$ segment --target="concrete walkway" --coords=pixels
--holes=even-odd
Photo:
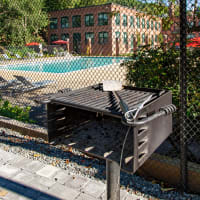
[[[0,149],[0,199],[7,200],[25,200],[29,199],[44,200],[57,200],[61,199],[66,200],[98,200],[105,199],[105,190],[106,186],[101,182],[95,181],[79,175],[69,175],[67,171],[53,166],[51,165],[47,165],[35,160],[31,160],[19,155],[4,151]],[[140,200],[145,199],[142,197],[128,194],[126,191],[121,191],[121,196],[120,194],[122,200]]]

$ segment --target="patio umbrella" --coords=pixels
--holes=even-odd
[[[58,40],[51,43],[56,44],[62,45],[63,44],[68,44],[70,42],[62,40]]]
[[[200,41],[198,42],[192,42],[187,44],[187,47],[200,47]]]
[[[196,37],[191,39],[190,40],[190,41],[195,42],[199,42],[200,44],[200,37]]]
[[[40,44],[36,42],[30,42],[32,43],[27,43],[26,46],[38,46]]]

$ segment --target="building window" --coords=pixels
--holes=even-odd
[[[115,38],[118,38],[119,40],[120,36],[120,32],[118,31],[116,32],[115,33]]]
[[[187,37],[187,39],[191,39],[195,37],[195,35],[193,34],[188,34]]]
[[[85,44],[89,44],[88,43],[89,38],[91,38],[91,43],[94,44],[94,33],[92,32],[86,32],[85,35]]]
[[[68,33],[64,33],[62,34],[61,35],[61,39],[65,41],[67,41],[68,38],[69,40],[69,34]]]
[[[128,37],[126,32],[124,32],[123,35],[123,40],[124,44],[128,44]]]
[[[94,18],[93,14],[89,14],[85,15],[85,26],[94,26]]]
[[[132,16],[130,16],[130,27],[134,27],[134,17]]]
[[[194,25],[194,22],[188,22],[189,29],[190,27],[191,29]]]
[[[99,32],[99,44],[104,44],[108,42],[108,32]]]
[[[159,23],[155,22],[155,30],[158,30],[158,24]]]
[[[137,17],[137,28],[140,28],[140,17]]]
[[[149,20],[147,20],[147,29],[151,28],[150,27]]]
[[[144,30],[145,26],[145,19],[142,19],[142,27]]]
[[[159,36],[155,35],[155,40],[156,44],[158,41],[158,37]]]
[[[127,26],[127,15],[124,14],[123,17],[123,26]]]
[[[50,21],[50,29],[57,29],[57,27],[58,19],[56,18],[51,18]]]
[[[108,14],[106,13],[102,13],[98,14],[98,25],[108,25]]]
[[[77,16],[72,16],[72,27],[81,27],[81,16],[79,15],[75,15]]]
[[[61,17],[61,28],[68,28],[69,26],[69,18],[67,17]]]
[[[142,43],[145,43],[145,33],[143,33],[142,36]]]
[[[151,44],[153,47],[154,43],[154,36],[152,34],[151,40]]]
[[[58,40],[58,36],[55,34],[51,34],[50,39],[51,44],[53,41],[57,41]]]
[[[154,23],[155,22],[151,21],[151,30],[155,29],[154,28]]]
[[[116,25],[120,25],[120,13],[117,13],[115,16],[115,23]]]
[[[134,35],[132,33],[131,38],[131,44],[130,45],[132,51],[134,48]]]
[[[159,30],[161,30],[161,23],[159,21]]]

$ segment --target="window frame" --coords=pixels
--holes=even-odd
[[[123,32],[123,43],[127,45],[128,43],[128,36],[127,32]],[[125,38],[125,36],[126,36],[126,37]]]
[[[50,29],[58,29],[58,18],[50,18]],[[52,20],[56,20],[56,23],[52,21]],[[52,24],[52,23],[53,23],[54,24]],[[52,26],[53,25],[53,28]],[[56,27],[55,28],[55,26],[56,26]]]
[[[60,20],[61,25],[61,29],[65,28],[69,28],[69,17],[68,16],[65,16],[61,17],[61,22]],[[64,24],[63,22],[62,22],[64,18],[66,18],[68,22]],[[63,28],[63,23],[65,26]],[[65,25],[68,24],[68,26]]]
[[[137,19],[137,23],[136,21],[137,25],[137,28],[140,28],[140,17],[135,18]]]
[[[130,16],[130,27],[134,27],[134,17],[132,16]]]
[[[103,32],[99,32],[98,35],[98,43],[100,44],[104,44],[108,43],[109,36],[108,32],[104,31]],[[100,36],[101,33],[103,35],[103,37],[101,37]],[[101,38],[104,40],[102,41],[101,42]],[[106,37],[104,37],[106,35],[108,36]]]
[[[58,35],[54,33],[53,32],[50,36],[50,43],[54,42],[54,41],[58,40]],[[52,40],[52,36],[54,36],[55,37],[56,35],[56,39]]]
[[[123,14],[123,21],[122,25],[126,27],[128,24],[128,18],[126,14]]]
[[[62,33],[61,35],[61,39],[65,41],[68,41],[65,39],[63,39],[63,35],[68,35],[68,37],[65,37],[69,39],[69,33]]]
[[[145,20],[146,19],[142,18],[142,28],[145,29]]]
[[[93,35],[93,37],[89,37],[91,38],[91,44],[94,44],[94,36],[94,32],[85,32],[85,43],[87,46],[88,42],[88,38],[86,38],[86,34],[88,34],[91,35],[89,34]]]
[[[94,15],[92,14],[86,14],[84,20],[85,18],[85,24],[86,27],[90,26],[94,26]],[[86,23],[87,21],[86,22],[86,17],[89,17],[89,21],[88,21],[89,24]],[[91,18],[92,16],[92,20]],[[91,23],[91,21],[92,21],[92,22]]]
[[[103,26],[108,25],[109,17],[108,18],[108,13],[102,12],[103,13],[98,13],[98,24],[99,26]],[[100,16],[103,16],[103,18],[100,18]],[[107,18],[104,17],[107,16]]]
[[[73,16],[72,17],[72,27],[75,28],[80,28],[81,27],[81,15],[75,15]],[[80,20],[80,25],[75,25],[79,23],[77,23],[77,18],[79,18]],[[76,19],[76,24],[75,24],[74,19]]]
[[[120,13],[116,13],[115,16],[115,25],[120,26]]]

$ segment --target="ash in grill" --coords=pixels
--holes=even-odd
[[[51,141],[59,136],[64,134],[61,139],[61,142],[65,144],[70,145],[82,151],[98,157],[115,161],[119,164],[123,142],[130,124],[121,124],[123,114],[112,92],[103,92],[101,83],[98,85],[92,86],[63,94],[58,96],[54,96],[47,105],[48,119],[48,133],[49,141]],[[136,118],[136,123],[131,124],[131,130],[127,137],[122,160],[122,169],[127,171],[133,173],[141,166],[156,149],[169,135],[172,131],[172,119],[171,112],[164,111],[165,115],[158,116],[157,113],[161,113],[161,108],[170,104],[172,99],[171,92],[167,91],[151,89],[144,89],[132,87],[124,87],[124,89],[118,92],[118,93],[130,110],[133,109],[151,95],[152,97],[139,112]]]

